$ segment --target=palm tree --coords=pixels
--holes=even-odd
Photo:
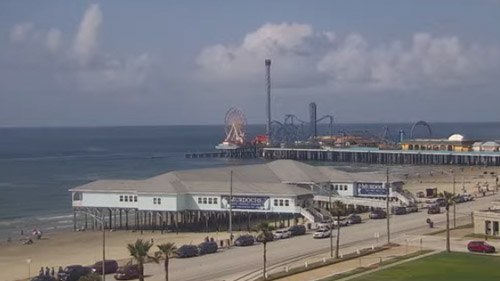
[[[446,250],[449,254],[450,252],[450,238],[449,219],[449,209],[450,205],[454,205],[457,197],[455,193],[451,193],[446,191],[444,191],[438,195],[445,200],[446,220]]]
[[[331,207],[331,213],[337,217],[337,232],[336,243],[335,258],[339,258],[339,254],[340,234],[340,230],[341,226],[340,221],[340,217],[345,211],[346,205],[341,201],[338,200],[334,201]],[[332,241],[332,237],[333,233],[331,233],[330,241]],[[330,230],[333,231],[333,230],[334,229]]]
[[[266,250],[267,242],[272,240],[272,234],[273,236],[269,223],[265,222],[262,222],[257,225],[257,232],[258,230],[257,239],[262,242],[263,246],[263,280],[267,279],[266,276]]]
[[[144,281],[144,263],[146,262],[147,258],[150,258],[149,253],[150,248],[154,245],[149,241],[145,241],[141,239],[137,239],[135,243],[133,244],[129,244],[128,243],[127,248],[130,254],[137,262],[139,266],[139,272],[140,274],[139,279],[140,281]]]
[[[157,246],[159,250],[158,254],[156,256],[157,258],[162,257],[162,255],[165,259],[164,263],[165,275],[165,280],[168,281],[169,279],[168,270],[169,262],[169,258],[175,255],[177,248],[174,243],[170,242],[163,244]],[[154,260],[158,262],[158,259]]]

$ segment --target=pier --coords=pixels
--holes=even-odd
[[[263,158],[268,160],[283,159],[289,159],[303,161],[351,162],[358,163],[377,164],[400,165],[470,165],[493,166],[500,166],[500,152],[472,152],[436,151],[418,151],[396,150],[382,150],[370,148],[330,149],[305,149],[283,148],[264,148],[260,154]]]
[[[244,148],[226,149],[219,149],[213,152],[203,152],[185,153],[185,158],[235,158],[250,159],[258,157],[258,149],[255,147],[242,147]]]

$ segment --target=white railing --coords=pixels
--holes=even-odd
[[[311,222],[315,222],[315,218],[313,214],[312,214],[307,210],[303,208],[299,207],[298,207],[300,210],[300,214],[305,218]]]
[[[336,201],[337,200],[341,201],[345,204],[350,205],[355,205],[372,207],[377,208],[385,208],[386,206],[385,198],[383,199],[375,199],[358,197],[344,196],[332,196],[332,201]],[[318,201],[329,202],[329,196],[319,195],[315,195],[314,200]],[[389,202],[390,206],[400,206],[400,202]]]

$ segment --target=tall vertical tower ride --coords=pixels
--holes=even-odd
[[[266,131],[266,135],[268,143],[272,143],[271,126],[271,74],[270,70],[271,64],[271,60],[266,58],[265,62],[266,72],[266,87],[267,97],[266,110],[267,116]]]
[[[317,131],[317,112],[316,103],[312,102],[309,104],[309,108],[310,126],[310,136],[314,138],[318,136]]]

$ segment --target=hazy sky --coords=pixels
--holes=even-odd
[[[272,58],[273,118],[281,121],[285,113],[293,113],[306,119],[308,102],[318,103],[318,115],[331,114],[340,122],[410,122],[419,120],[434,121],[500,121],[500,1],[457,1],[290,1],[126,1],[51,1],[1,0],[0,5],[0,126],[74,126],[184,124],[221,124],[227,109],[233,105],[243,108],[249,123],[265,123],[264,59]]]

